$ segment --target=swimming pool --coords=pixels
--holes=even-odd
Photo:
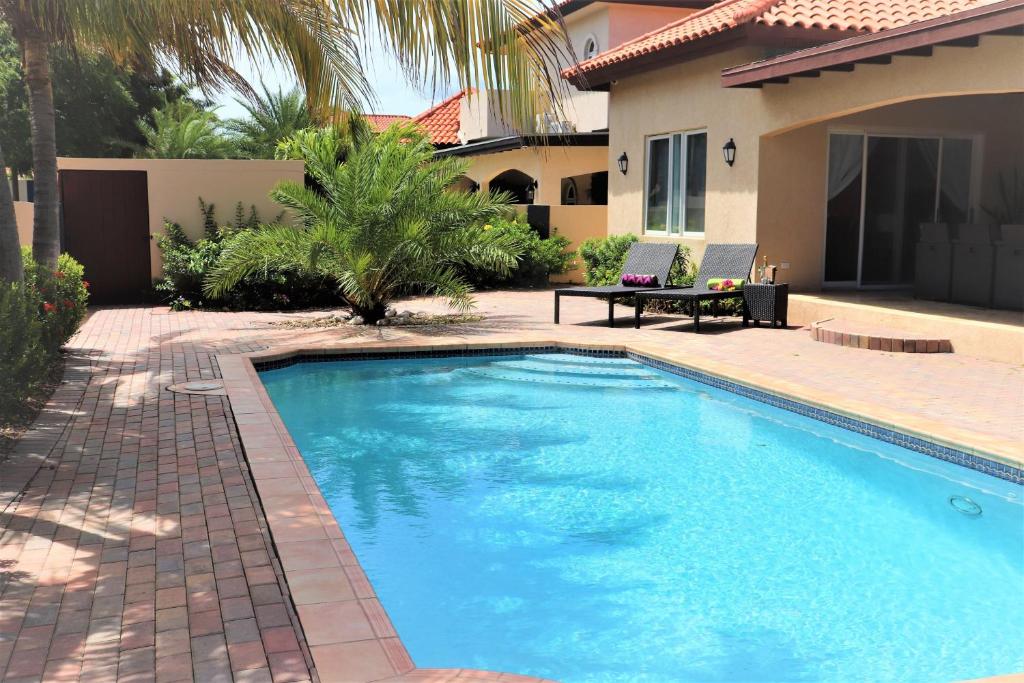
[[[419,667],[469,667],[510,671],[573,681],[953,680],[1024,670],[1024,510],[1020,486],[624,359],[541,353],[537,355],[302,363],[261,373],[263,382],[407,648]]]

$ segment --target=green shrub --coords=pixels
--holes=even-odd
[[[249,275],[220,297],[210,297],[203,292],[203,281],[217,266],[223,253],[243,235],[258,228],[261,223],[257,209],[252,205],[247,216],[240,201],[236,206],[234,224],[217,227],[214,204],[207,204],[200,197],[199,204],[204,226],[204,237],[194,242],[187,236],[179,224],[165,220],[163,234],[156,239],[162,256],[162,280],[155,285],[155,289],[166,294],[169,305],[175,310],[209,307],[220,307],[236,310],[275,310],[337,303],[338,299],[321,282],[289,272],[267,268]]]
[[[605,238],[592,238],[582,243],[578,251],[579,257],[583,261],[585,282],[589,286],[601,286],[619,284],[627,253],[632,245],[639,241],[639,237],[631,233],[620,235],[611,235]],[[670,282],[675,285],[692,284],[694,275],[689,266],[690,247],[680,246],[678,255],[670,272]]]
[[[206,273],[214,268],[222,250],[221,237],[217,230],[212,230],[212,235],[194,242],[190,240],[179,224],[165,220],[163,233],[157,237],[157,244],[162,256],[162,267],[163,279],[155,285],[155,290],[168,293],[171,307],[180,310],[204,306],[205,300],[202,291],[202,283]]]
[[[618,284],[627,253],[631,245],[639,240],[638,236],[632,233],[621,235],[611,235],[605,238],[592,238],[583,242],[579,248],[578,253],[584,265],[584,275],[585,283],[589,286],[601,286]]]
[[[52,271],[34,262],[29,247],[22,250],[26,286],[34,290],[38,298],[38,312],[41,323],[41,344],[50,356],[56,356],[77,330],[87,312],[88,292],[88,283],[84,278],[84,267],[66,252],[59,255],[56,271]]]
[[[570,243],[568,239],[556,234],[545,240],[527,223],[524,216],[517,215],[508,219],[495,219],[482,228],[498,240],[508,240],[517,245],[521,253],[516,268],[504,276],[492,270],[471,269],[464,274],[467,280],[477,288],[506,286],[521,287],[542,287],[547,285],[549,276],[564,273],[571,267],[575,256],[573,252],[566,251]]]
[[[45,378],[49,367],[49,355],[43,345],[42,336],[42,321],[39,314],[40,300],[34,288],[28,284],[0,284],[0,424],[7,422],[19,409]]]

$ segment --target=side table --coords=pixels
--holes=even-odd
[[[770,284],[749,283],[744,285],[743,290],[744,303],[743,310],[743,324],[745,328],[752,319],[757,327],[761,321],[770,322],[773,329],[779,323],[784,329],[787,325],[788,299],[788,283]]]

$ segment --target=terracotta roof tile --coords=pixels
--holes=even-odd
[[[384,131],[393,123],[405,121],[410,121],[412,117],[400,114],[366,114],[365,117],[373,129],[378,132]]]
[[[752,22],[773,26],[875,32],[948,15],[997,1],[993,0],[724,0],[712,6],[671,23],[657,30],[634,39],[563,71],[563,76],[585,73],[709,36]]]
[[[463,90],[413,118],[414,122],[418,124],[427,134],[434,145],[454,145],[459,144],[458,134],[460,125],[460,115],[461,101],[467,91]]]

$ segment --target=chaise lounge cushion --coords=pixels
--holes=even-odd
[[[736,279],[728,278],[710,278],[707,282],[707,287],[709,290],[720,291],[733,291],[742,290],[746,279],[740,278]]]
[[[622,275],[621,280],[621,284],[628,286],[632,286],[655,287],[659,286],[658,276],[651,274],[639,274],[627,273]]]

